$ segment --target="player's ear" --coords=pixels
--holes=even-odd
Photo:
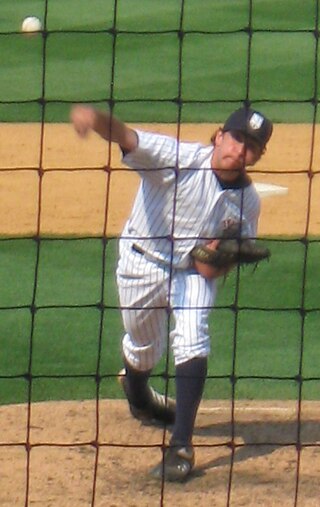
[[[250,164],[251,166],[256,164],[261,158],[263,155],[265,151],[265,147],[264,149],[258,150],[256,154],[254,156],[252,163]]]
[[[223,133],[221,129],[220,129],[216,132],[214,140],[214,145],[216,146],[220,146],[223,138],[224,133]]]

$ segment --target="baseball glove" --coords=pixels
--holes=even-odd
[[[216,248],[213,250],[204,245],[195,246],[191,252],[191,256],[196,260],[219,269],[231,267],[238,264],[242,265],[253,264],[257,264],[261,261],[269,258],[271,254],[268,248],[257,245],[257,243],[251,239],[247,238],[241,238],[239,232],[239,225],[233,225],[225,229],[220,237]]]

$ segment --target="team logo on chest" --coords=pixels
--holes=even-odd
[[[229,217],[229,218],[224,219],[222,222],[222,229],[225,230],[229,228],[229,227],[238,223],[234,218]]]

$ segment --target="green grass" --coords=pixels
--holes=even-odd
[[[0,112],[4,121],[41,121],[43,112],[41,98],[46,100],[44,121],[67,121],[70,103],[81,101],[94,102],[102,106],[111,96],[115,101],[115,112],[128,121],[176,122],[179,110],[175,100],[180,94],[184,102],[180,112],[182,121],[202,122],[207,121],[223,121],[226,115],[244,100],[248,89],[250,100],[272,117],[275,122],[312,122],[314,110],[311,99],[319,94],[320,79],[316,79],[320,65],[316,58],[316,40],[312,32],[315,28],[316,4],[315,0],[307,0],[303,3],[296,0],[254,0],[251,24],[253,31],[252,38],[245,30],[250,21],[247,0],[200,0],[187,1],[181,18],[181,3],[170,0],[155,3],[150,0],[122,0],[116,3],[112,0],[67,0],[49,0],[47,12],[43,1],[19,0],[17,5],[8,0],[1,0],[0,49],[2,57],[1,101]],[[19,33],[21,21],[28,14],[38,15],[46,25],[48,36],[25,37]],[[177,33],[180,23],[185,35],[181,46]],[[114,27],[119,31],[116,37],[108,31]],[[248,53],[250,47],[250,69],[248,73]]]
[[[122,397],[115,378],[121,364],[121,338],[123,332],[114,276],[117,256],[117,241],[110,239],[105,250],[100,239],[41,240],[38,257],[37,244],[33,239],[0,241],[1,268],[0,309],[0,330],[2,349],[0,357],[0,377],[1,403],[24,402],[30,397],[35,401],[50,399],[79,399],[96,397],[97,381],[100,395],[106,397]],[[267,240],[272,253],[271,262],[262,264],[254,273],[250,268],[231,275],[221,284],[216,306],[211,315],[210,324],[212,347],[205,398],[230,398],[234,379],[236,398],[283,399],[297,399],[299,384],[297,376],[300,372],[304,380],[302,394],[304,399],[319,399],[319,381],[318,367],[319,347],[319,321],[320,313],[318,292],[320,241],[309,242],[307,249],[299,240],[291,241]],[[164,381],[161,375],[165,368],[164,359],[155,370],[154,386],[164,389]],[[170,357],[170,373],[173,374],[172,357]],[[105,310],[101,311],[102,293]],[[233,311],[236,303],[239,311]],[[173,392],[172,380],[169,392]]]

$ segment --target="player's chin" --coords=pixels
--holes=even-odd
[[[236,167],[231,166],[233,167],[226,167],[220,170],[219,173],[222,180],[228,181],[232,181],[238,178],[239,176],[245,169],[244,167],[240,168],[235,166]]]
[[[236,159],[232,157],[226,157],[222,166],[223,171],[232,171],[239,172],[243,171],[244,167],[245,167],[245,163],[244,159]]]

